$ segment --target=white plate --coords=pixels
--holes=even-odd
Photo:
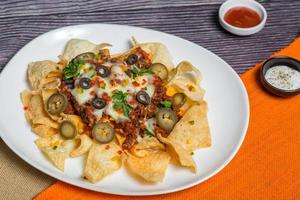
[[[96,191],[114,194],[127,195],[148,195],[168,193],[178,191],[192,186],[202,182],[214,175],[227,165],[237,152],[245,136],[249,118],[249,106],[247,94],[242,82],[234,70],[223,60],[211,52],[193,43],[175,36],[147,29],[128,26],[101,24],[88,24],[86,25],[70,26],[54,30],[44,34],[31,41],[16,54],[5,67],[0,76],[0,90],[1,94],[0,103],[1,108],[0,117],[0,127],[1,137],[12,150],[27,162],[36,168],[47,174],[60,180],[77,186]],[[35,134],[31,132],[29,124],[25,120],[23,109],[20,99],[20,92],[28,87],[26,76],[27,66],[29,62],[48,59],[58,61],[57,55],[61,54],[67,41],[72,38],[88,39],[96,43],[106,42],[112,44],[112,53],[122,52],[129,48],[129,41],[132,35],[142,42],[151,41],[162,42],[167,46],[176,64],[182,60],[188,60],[200,69],[203,75],[203,87],[206,91],[205,97],[209,107],[208,117],[212,136],[212,147],[195,151],[194,158],[198,167],[198,173],[195,174],[186,169],[170,165],[164,181],[157,184],[147,184],[139,182],[127,172],[124,168],[105,178],[97,184],[91,184],[85,181],[81,177],[83,166],[83,158],[67,159],[64,172],[57,170],[43,155],[34,144]]]

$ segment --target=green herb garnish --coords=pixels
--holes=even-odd
[[[189,124],[194,125],[195,121],[194,123],[194,120],[190,120],[192,121],[188,121]]]
[[[54,150],[56,150],[58,146],[56,145],[51,148]]]
[[[154,137],[155,136],[154,133],[147,129],[146,130],[145,128],[144,133],[150,137]]]
[[[169,108],[173,107],[172,106],[172,103],[169,101],[165,100],[160,102],[160,107]]]
[[[122,108],[124,116],[128,116],[131,111],[133,110],[131,106],[127,103],[126,99],[128,95],[128,93],[120,91],[116,92],[116,93],[112,95],[112,97],[115,101],[114,105],[113,106],[114,109],[117,110]]]
[[[191,152],[190,155],[194,155],[194,152]]]
[[[142,68],[139,73],[140,75],[149,74],[154,74],[154,72],[149,69],[143,68]]]
[[[79,75],[80,62],[76,60],[73,60],[73,61],[69,63],[63,71],[64,71],[64,76],[66,80],[70,79]]]
[[[133,66],[132,71],[135,75],[138,75],[139,71],[137,67],[135,66]]]

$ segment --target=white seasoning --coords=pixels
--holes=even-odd
[[[277,65],[279,66],[270,67],[272,68],[268,69],[265,75],[265,78],[269,84],[270,83],[273,86],[280,89],[287,90],[294,90],[300,88],[300,72],[294,69],[284,65]]]

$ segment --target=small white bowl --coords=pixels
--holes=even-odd
[[[245,36],[253,34],[258,32],[263,29],[267,19],[267,13],[264,7],[259,3],[253,0],[227,0],[227,1],[223,3],[219,9],[219,21],[222,27],[228,31],[236,35],[243,36]],[[227,11],[234,7],[246,7],[251,9],[257,12],[262,20],[259,24],[253,27],[247,28],[241,28],[231,25],[224,20],[224,17]]]

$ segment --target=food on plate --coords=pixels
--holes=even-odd
[[[64,53],[59,57],[60,61],[56,63],[52,61],[39,61],[28,64],[28,79],[32,90],[24,90],[21,94],[26,119],[38,137],[35,144],[57,168],[63,171],[65,160],[69,158],[87,155],[83,172],[83,177],[91,183],[95,183],[124,166],[133,174],[149,182],[158,182],[163,181],[170,161],[175,160],[178,165],[189,168],[193,172],[197,172],[197,166],[192,156],[194,150],[211,146],[211,139],[207,116],[207,104],[204,99],[204,89],[200,86],[202,79],[202,75],[199,70],[187,61],[183,61],[175,67],[166,46],[160,43],[139,43],[134,39],[132,48],[125,53],[111,54],[109,50],[110,45],[106,43],[98,45],[86,40],[72,39],[67,43]]]

